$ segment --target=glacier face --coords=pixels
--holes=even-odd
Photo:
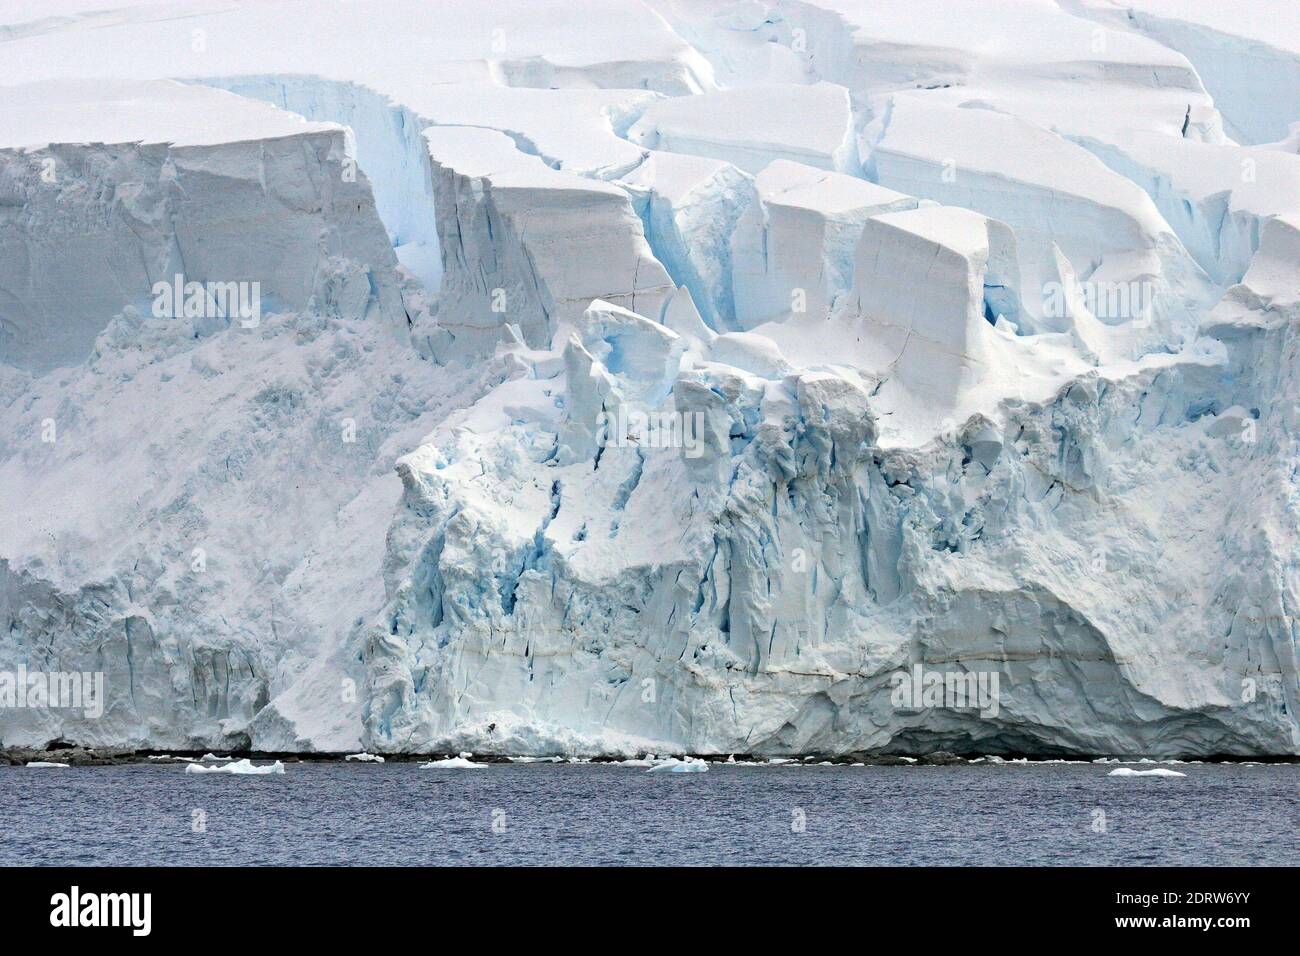
[[[1265,52],[1258,22],[1143,0],[1128,15],[1108,0],[929,0],[884,11],[854,0],[622,0],[573,4],[392,2],[77,6],[65,20],[0,19],[0,99],[12,117],[0,147],[0,671],[103,672],[104,715],[50,707],[0,707],[0,744],[43,744],[55,738],[142,748],[606,754],[923,752],[1194,755],[1300,754],[1296,438],[1300,425],[1300,167],[1284,93],[1253,114],[1231,62],[1240,48],[1256,51],[1282,86],[1297,45],[1281,22]],[[158,314],[155,282],[258,283],[259,315]],[[897,701],[897,679],[917,671],[996,678],[995,707]]]

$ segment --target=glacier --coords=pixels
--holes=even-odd
[[[1300,395],[1300,33],[1273,0],[1245,0],[1233,18],[1198,0],[929,0],[883,7],[860,0],[354,0],[350,1],[64,0],[56,16],[25,0],[0,11],[0,672],[103,673],[104,711],[0,704],[0,746],[41,748],[53,741],[154,751],[387,754],[542,756],[967,754],[1179,757],[1300,755],[1300,650],[1297,646]],[[996,708],[896,702],[894,676],[996,677]],[[158,306],[157,288],[255,286],[257,314]]]

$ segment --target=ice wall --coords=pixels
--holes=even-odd
[[[963,393],[980,387],[999,360],[995,352],[993,323],[1002,317],[1014,321],[1020,313],[1020,279],[1014,234],[1007,225],[958,207],[930,207],[880,215],[866,221],[856,249],[853,288],[843,306],[851,321],[862,323],[862,339],[869,344],[865,365],[896,381],[922,401],[952,408]]]
[[[652,150],[636,168],[616,182],[627,189],[643,221],[646,238],[654,254],[675,284],[687,287],[710,328],[725,330],[736,327],[738,308],[731,240],[756,199],[753,180],[730,163],[701,157]]]
[[[548,463],[533,449],[547,422],[530,417],[491,435],[445,432],[403,463],[404,512],[394,526],[389,605],[368,631],[366,739],[369,746],[540,753],[624,752],[640,748],[773,754],[944,746],[982,751],[1185,754],[1294,751],[1294,643],[1272,607],[1293,598],[1285,575],[1224,574],[1209,542],[1225,536],[1254,560],[1287,561],[1232,513],[1241,480],[1277,502],[1286,424],[1270,420],[1278,439],[1244,445],[1234,406],[1255,407],[1279,371],[1232,386],[1209,357],[1156,361],[1123,376],[1079,379],[1045,403],[1009,403],[997,420],[973,420],[951,438],[910,453],[880,447],[867,385],[839,375],[804,372],[775,382],[716,365],[682,374],[673,389],[678,409],[703,415],[703,455],[692,460],[680,449],[606,448],[597,460]],[[888,704],[888,675],[917,664],[933,669],[996,670],[1001,676],[1001,712],[995,717],[938,709],[898,712]],[[1156,482],[1168,507],[1149,507]],[[1260,693],[1243,703],[1243,679]]]
[[[604,183],[551,169],[533,155],[521,153],[506,134],[475,127],[433,127],[426,134],[433,165],[438,227],[445,271],[442,327],[454,337],[458,352],[479,350],[496,342],[506,321],[517,325],[529,345],[548,344],[560,321],[577,316],[597,297],[657,316],[674,285],[645,242],[640,222],[625,191]]]
[[[731,237],[737,322],[745,330],[799,309],[815,316],[827,316],[835,302],[852,284],[854,250],[868,217],[916,207],[917,199],[858,179],[779,159],[768,165],[756,178],[758,202],[746,209]]]
[[[955,108],[934,104],[920,96],[906,95],[893,98],[882,135],[871,152],[870,175],[883,186],[942,202],[968,207],[1008,223],[1016,233],[1024,275],[1036,279],[1050,259],[1053,245],[1064,253],[1082,278],[1111,288],[1126,287],[1141,290],[1126,309],[1097,317],[1112,324],[1159,321],[1180,337],[1191,334],[1194,310],[1214,295],[1204,275],[1142,188],[1112,171],[1085,150],[1048,131],[1011,116],[979,107]],[[1041,316],[1045,303],[1041,292],[1026,302],[1030,316]]]
[[[0,87],[0,667],[102,671],[108,708],[99,719],[41,709],[0,713],[0,743],[494,754],[968,752],[1186,756],[1299,753],[1294,554],[1297,236],[1291,141],[1241,148],[1186,56],[1096,0],[587,2],[581,31],[541,4],[410,0],[195,5],[161,20],[153,4],[16,24],[0,47],[7,82],[89,77],[80,105]],[[132,297],[176,261],[205,274],[268,272],[261,324],[161,318]],[[996,676],[998,708],[895,707],[890,677],[912,668]],[[1103,312],[1089,291],[1134,283],[1156,287],[1155,319]],[[110,96],[109,82],[187,75],[148,96]],[[1258,42],[1189,0],[1180,18]]]
[[[0,207],[3,426],[0,436],[0,616],[0,670],[101,672],[105,690],[102,714],[47,708],[6,708],[0,729],[4,745],[43,744],[55,738],[137,747],[248,746],[255,717],[261,739],[300,747],[297,727],[342,746],[358,739],[360,717],[343,703],[347,664],[332,657],[352,608],[382,602],[379,549],[398,486],[389,464],[370,472],[388,439],[413,445],[424,431],[418,420],[452,388],[471,398],[475,385],[423,362],[409,340],[396,263],[364,174],[350,166],[345,133],[223,92],[178,84],[44,85],[31,112],[11,111],[0,174],[7,200]],[[189,282],[258,283],[260,311],[235,318],[178,303],[155,313],[152,282],[172,283],[176,273]],[[128,137],[122,143],[41,143],[68,134],[70,119],[87,135]],[[327,688],[297,707],[304,671]],[[77,106],[93,100],[98,130]],[[11,99],[29,91],[17,86],[0,94]]]
[[[348,256],[363,288],[361,292],[391,324],[404,322],[400,296],[387,274],[394,260],[382,226],[375,220],[367,179],[355,169],[348,173],[344,129],[316,125],[222,94],[165,83],[96,88],[101,108],[159,95],[170,108],[198,117],[220,110],[249,125],[248,139],[186,145],[196,135],[186,128],[173,131],[169,142],[47,143],[67,127],[58,117],[91,93],[56,84],[6,89],[4,100],[36,96],[46,107],[39,123],[25,121],[20,113],[6,133],[10,144],[0,155],[0,360],[38,371],[83,361],[113,314],[130,305],[148,313],[154,306],[154,284],[182,274],[187,282],[258,283],[263,310],[295,310],[324,295],[333,277],[333,260]]]
[[[428,122],[412,111],[363,86],[308,77],[246,77],[208,78],[203,81],[246,97],[273,103],[282,109],[313,120],[340,124],[350,130],[349,157],[355,168],[364,172],[371,184],[377,213],[387,230],[399,261],[432,291],[440,287],[442,271],[432,187],[432,173],[422,132]]]

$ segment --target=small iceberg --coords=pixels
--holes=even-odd
[[[70,764],[56,762],[38,761],[27,762],[25,766],[31,768],[67,768]]]
[[[241,775],[258,775],[281,774],[285,772],[284,765],[278,760],[269,765],[254,765],[248,758],[216,766],[204,766],[198,763],[186,764],[185,773],[227,773]]]
[[[687,757],[680,760],[676,758],[669,758],[663,762],[649,768],[646,772],[651,773],[665,772],[680,773],[689,773],[706,772],[709,768],[707,762],[702,759]]]
[[[1185,777],[1186,773],[1170,770],[1166,768],[1158,768],[1147,770],[1135,770],[1129,767],[1120,767],[1109,772],[1108,776],[1130,777],[1135,776],[1180,777]]]
[[[473,755],[467,752],[455,757],[431,761],[419,765],[420,769],[486,769],[488,765],[481,763],[476,763],[469,759]]]
[[[384,763],[386,759],[382,756],[368,753],[358,753],[344,756],[346,761]]]
[[[228,762],[234,759],[229,756],[219,756],[210,752],[205,754],[200,758],[200,762]]]

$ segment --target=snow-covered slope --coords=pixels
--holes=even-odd
[[[1295,6],[1287,0],[1243,0],[1229,4],[1211,0],[1069,0],[1062,5],[1097,21],[1145,35],[1188,57],[1224,115],[1228,131],[1245,144],[1267,143],[1284,138],[1300,111],[1300,34]]]
[[[859,169],[848,91],[834,83],[758,86],[660,100],[648,106],[627,134],[633,142],[670,151],[726,160],[746,172],[756,174],[775,159],[792,159],[819,168],[851,173]]]
[[[0,9],[0,672],[103,672],[104,714],[47,706],[0,706],[0,742],[285,750],[549,753],[838,753],[866,750],[1190,755],[1300,754],[1296,438],[1300,425],[1300,174],[1294,149],[1296,20],[1271,0],[1248,0],[1235,19],[1195,0],[924,0],[902,5],[849,0],[55,0]],[[897,678],[919,671],[995,683],[984,704],[897,700]],[[255,309],[214,308],[211,285],[256,294]]]

